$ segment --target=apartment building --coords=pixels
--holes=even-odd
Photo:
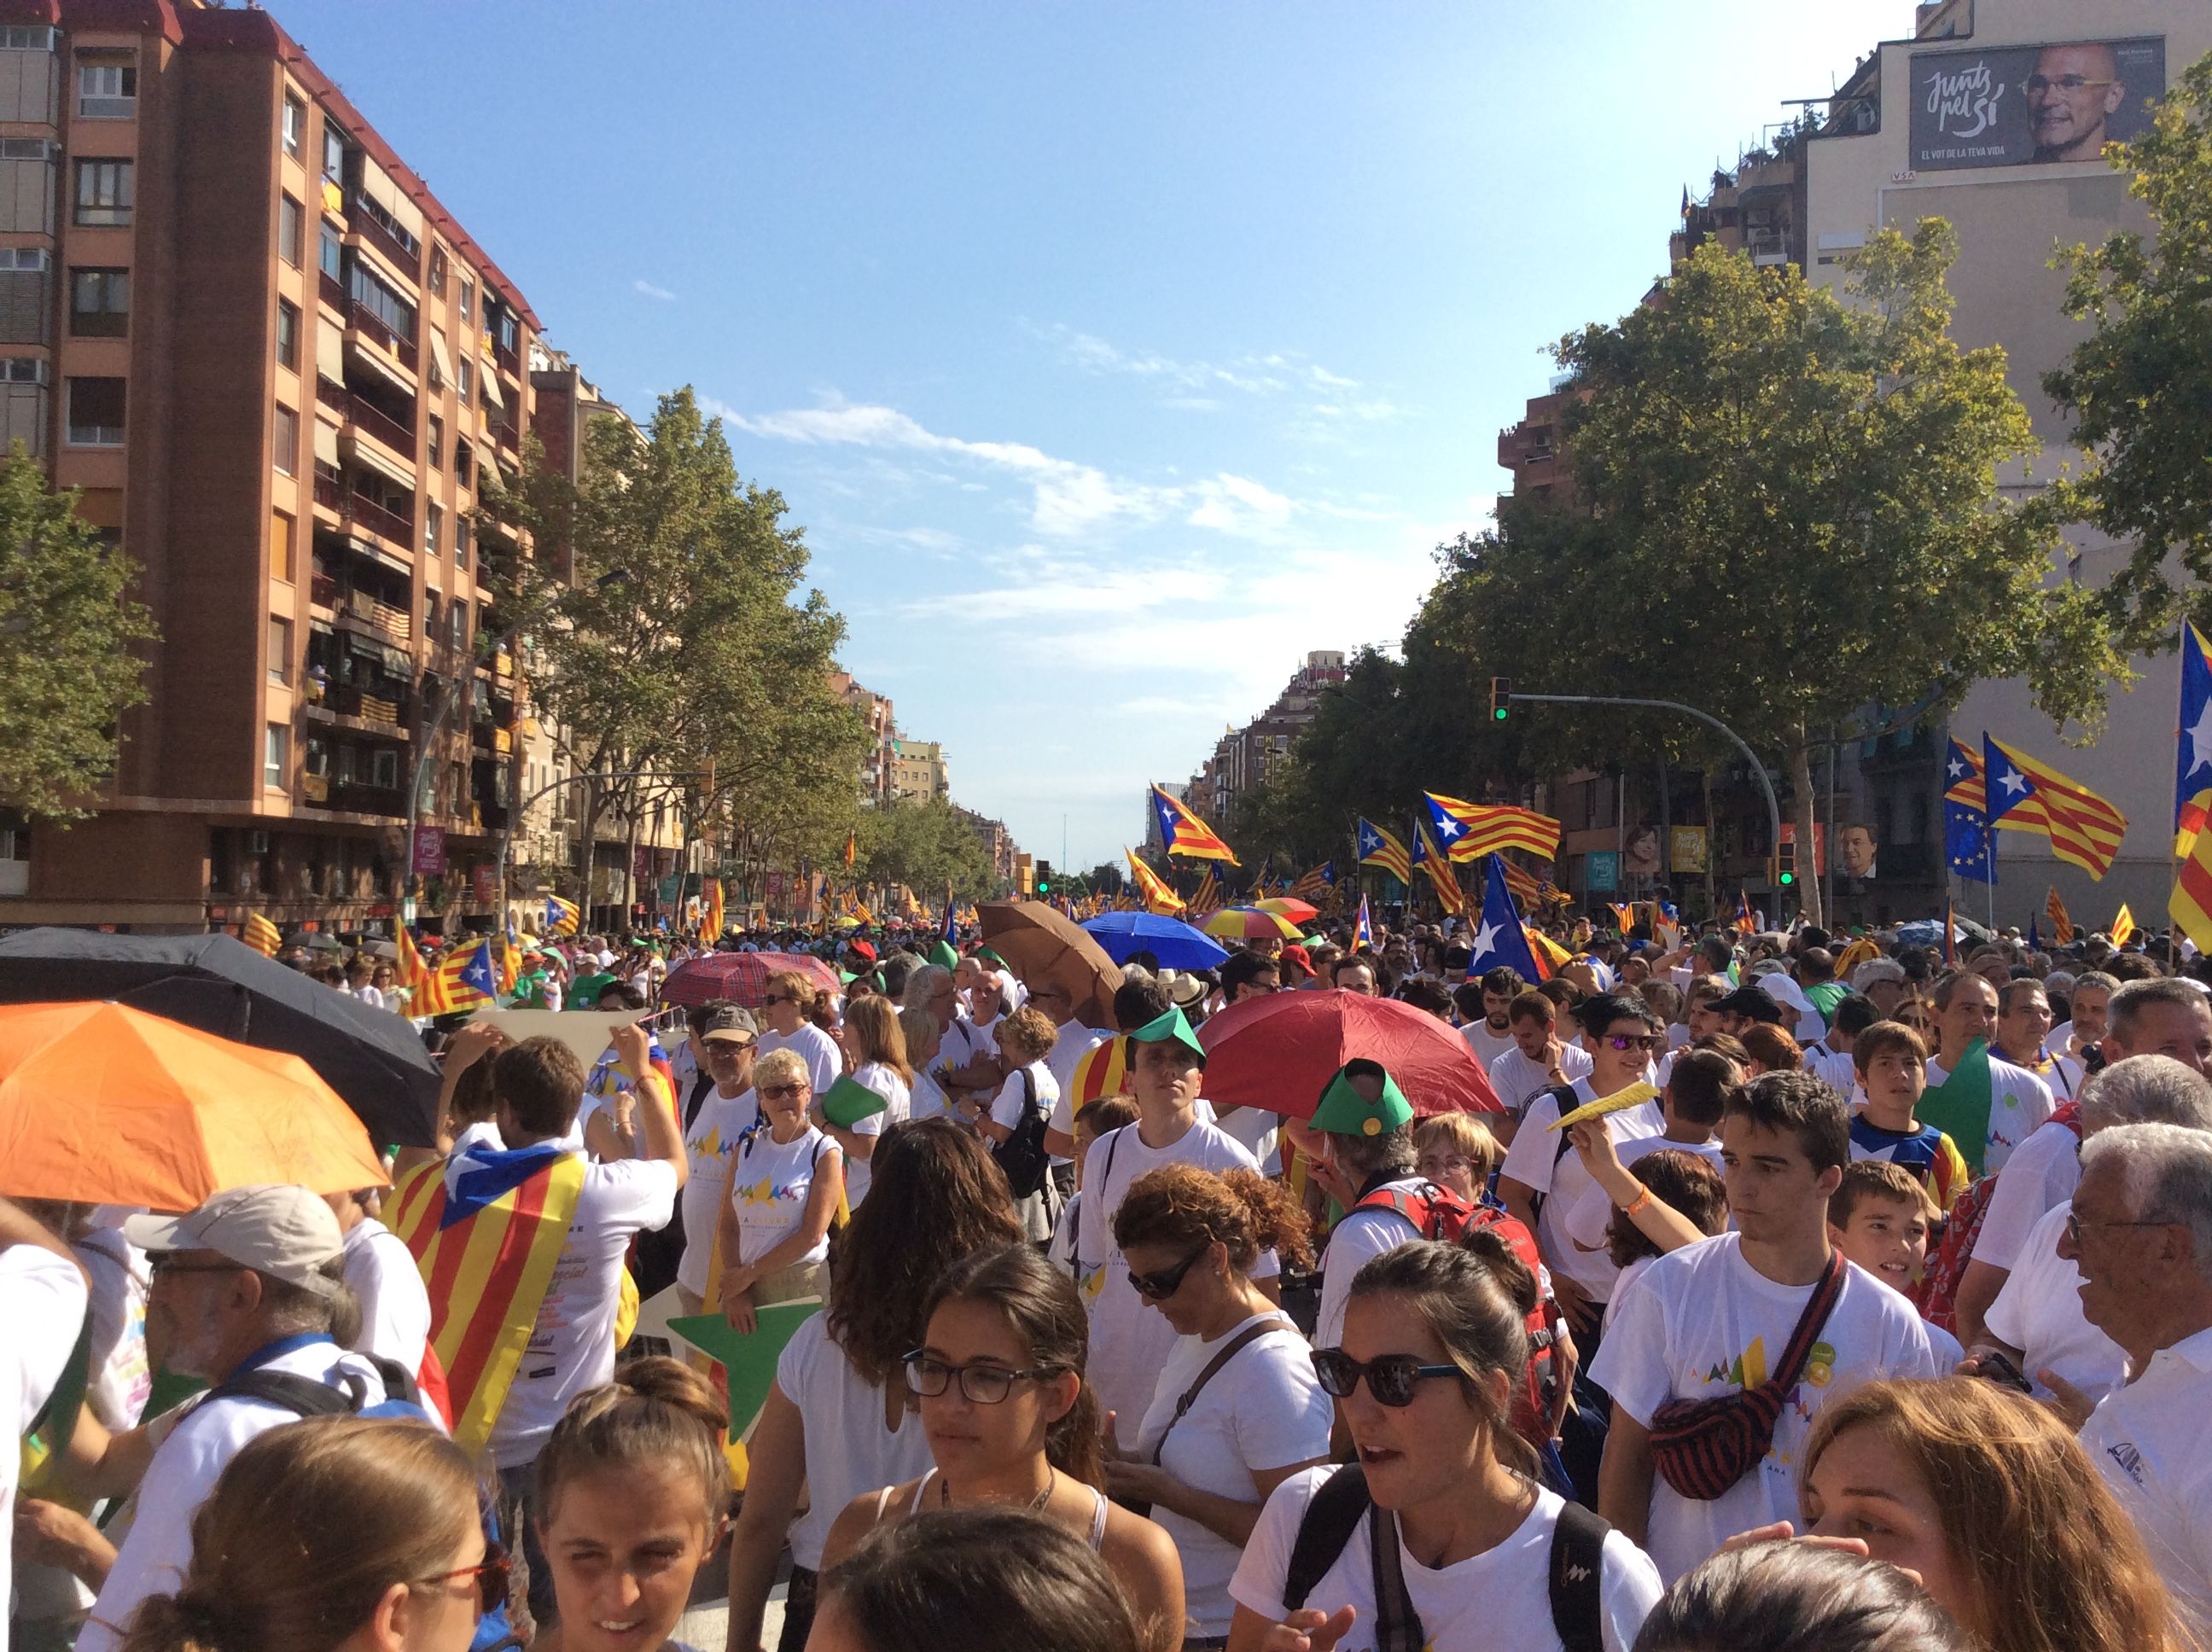
[[[890,799],[894,802],[909,799],[946,800],[950,798],[949,766],[940,743],[895,738],[890,741],[889,756]]]
[[[1261,782],[1272,767],[1286,757],[1294,741],[1316,716],[1323,689],[1346,680],[1346,655],[1340,651],[1310,651],[1269,708],[1243,727],[1226,730],[1209,757],[1177,794],[1218,829],[1240,794]]]
[[[831,690],[848,705],[859,709],[866,719],[871,739],[870,748],[863,758],[859,780],[860,796],[864,802],[881,805],[891,801],[893,787],[892,747],[897,734],[893,700],[865,689],[849,672],[840,671],[831,674]]]
[[[234,924],[246,909],[346,928],[388,922],[401,879],[409,785],[421,762],[426,780],[422,865],[441,862],[426,901],[432,912],[488,911],[489,846],[510,803],[514,661],[478,647],[489,623],[477,574],[484,539],[512,544],[514,529],[470,524],[483,479],[516,470],[533,392],[523,368],[539,325],[520,290],[268,13],[164,0],[0,0],[0,422],[137,561],[161,639],[148,651],[149,703],[125,719],[118,769],[91,820],[31,833],[26,871],[0,894],[0,922],[111,923],[143,930]]]

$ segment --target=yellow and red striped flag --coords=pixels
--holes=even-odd
[[[2106,799],[2052,768],[1986,734],[1985,744],[2018,770],[2018,775],[1990,774],[1985,778],[2001,794],[2023,775],[2032,789],[2022,802],[2008,806],[1991,798],[1991,816],[2000,829],[2009,829],[2027,819],[2021,805],[2040,805],[2042,819],[2028,828],[2045,834],[2055,857],[2083,868],[2100,880],[2110,870],[2128,825],[2125,816]]]
[[[521,948],[520,939],[510,920],[505,933],[497,944],[496,955],[498,997],[512,998],[521,971]]]
[[[1486,853],[1510,847],[1520,848],[1549,859],[1557,855],[1561,823],[1534,811],[1510,805],[1484,805],[1424,792],[1430,817],[1439,841],[1446,845],[1454,861],[1471,860]]]
[[[2168,911],[2177,926],[2204,953],[2212,955],[2212,832],[2198,832],[2188,856],[2180,865],[2169,901]]]
[[[429,973],[422,960],[408,925],[404,920],[395,920],[396,978],[398,987],[411,991],[417,989],[427,981]]]
[[[459,949],[437,966],[416,991],[409,1007],[416,1016],[438,1016],[477,1008],[496,1001],[499,977],[490,940],[487,938],[465,949]]]
[[[1145,909],[1158,914],[1178,913],[1186,910],[1186,904],[1165,882],[1132,850],[1124,847],[1132,872],[1132,879],[1142,895]]]
[[[1364,817],[1356,817],[1355,835],[1358,864],[1377,867],[1403,884],[1410,885],[1412,875],[1412,858],[1406,845],[1385,829],[1375,825]]]
[[[1230,847],[1184,803],[1155,783],[1150,789],[1164,850],[1168,855],[1224,861],[1234,866],[1240,864]]]
[[[721,938],[726,926],[723,890],[720,879],[709,879],[708,883],[702,923],[702,936],[710,945]]]
[[[1192,919],[1201,918],[1219,910],[1223,904],[1221,890],[1215,867],[1209,864],[1206,868],[1198,887],[1188,902],[1187,916]]]
[[[273,958],[281,947],[282,935],[276,926],[265,915],[258,912],[247,912],[241,923],[240,938],[245,944],[265,957]]]
[[[1428,874],[1444,914],[1455,917],[1463,917],[1468,910],[1468,899],[1449,862],[1438,848],[1426,821],[1417,821],[1413,849],[1414,863]]]
[[[1536,878],[1501,854],[1498,859],[1508,890],[1525,911],[1537,911],[1544,902],[1543,887]]]
[[[2075,929],[2054,883],[2050,887],[2045,910],[2051,923],[2053,944],[2063,947],[2071,943],[2075,937]]]
[[[2123,902],[2113,921],[2111,932],[2112,944],[2117,947],[2124,945],[2136,932],[2136,925],[2128,905]]]
[[[1130,1086],[1127,1054],[1130,1040],[1119,1036],[1106,1039],[1079,1057],[1070,1075],[1069,1095],[1073,1110],[1104,1096],[1129,1093]]]

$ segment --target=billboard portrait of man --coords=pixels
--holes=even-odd
[[[1913,52],[1911,58],[1910,160],[1916,171],[2100,162],[2107,143],[2131,141],[2150,128],[2152,103],[2167,89],[2164,38],[2152,37]]]
[[[1842,872],[1850,878],[1863,880],[1875,878],[1878,844],[1872,827],[1863,823],[1854,823],[1843,829],[1838,843]]]
[[[2079,43],[2044,47],[2023,89],[2034,145],[2033,162],[2087,161],[2100,157],[2110,118],[2124,106],[2129,92],[2112,46],[2102,43]]]

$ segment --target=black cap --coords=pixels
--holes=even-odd
[[[1717,1013],[1738,1015],[1753,1020],[1779,1026],[1784,1023],[1784,1011],[1776,1000],[1759,987],[1747,984],[1741,986],[1708,1006]]]

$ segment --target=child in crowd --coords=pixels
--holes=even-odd
[[[1927,1087],[1927,1046],[1914,1029],[1895,1022],[1876,1022],[1854,1038],[1851,1055],[1865,1104],[1851,1116],[1850,1143],[1852,1160],[1887,1162],[1905,1166],[1927,1187],[1939,1211],[1947,1212],[1972,1179],[1969,1167],[1955,1143],[1941,1128],[1919,1123],[1914,1112]]]
[[[1079,1108],[1074,1117],[1076,1189],[1062,1209],[1047,1251],[1048,1260],[1074,1275],[1078,1213],[1083,1197],[1082,1175],[1085,1159],[1091,1145],[1103,1135],[1137,1121],[1137,1105],[1133,1096],[1117,1095],[1099,1097]]]
[[[1925,1184],[1905,1165],[1893,1162],[1860,1159],[1845,1167],[1841,1182],[1828,1201],[1831,1243],[1849,1260],[1909,1299],[1915,1297],[1932,1238],[1940,1231],[1942,1216]],[[1958,1341],[1948,1333],[1932,1324],[1924,1326],[1942,1370],[1954,1370],[1964,1357]]]

